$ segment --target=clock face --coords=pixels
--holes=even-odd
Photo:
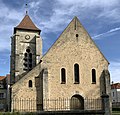
[[[26,40],[29,40],[30,38],[29,34],[28,36],[27,34],[25,37]]]

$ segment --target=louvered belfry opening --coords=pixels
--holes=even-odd
[[[30,48],[27,48],[25,53],[24,54],[24,64],[23,62],[24,67],[24,71],[28,71],[32,70],[32,53]]]

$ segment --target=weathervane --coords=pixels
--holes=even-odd
[[[28,6],[26,2],[26,16],[28,13]]]

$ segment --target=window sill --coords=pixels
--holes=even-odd
[[[74,84],[79,84],[79,82],[75,82]]]
[[[61,82],[61,84],[67,84],[65,82]]]
[[[92,82],[92,84],[96,84],[96,82]]]

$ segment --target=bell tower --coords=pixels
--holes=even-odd
[[[10,76],[11,84],[13,84],[18,80],[25,74],[33,69],[39,62],[42,55],[42,39],[40,35],[41,30],[35,26],[35,25],[27,13],[23,19],[18,25],[19,26],[14,27],[14,33],[12,37],[11,38],[11,55],[10,72]]]

